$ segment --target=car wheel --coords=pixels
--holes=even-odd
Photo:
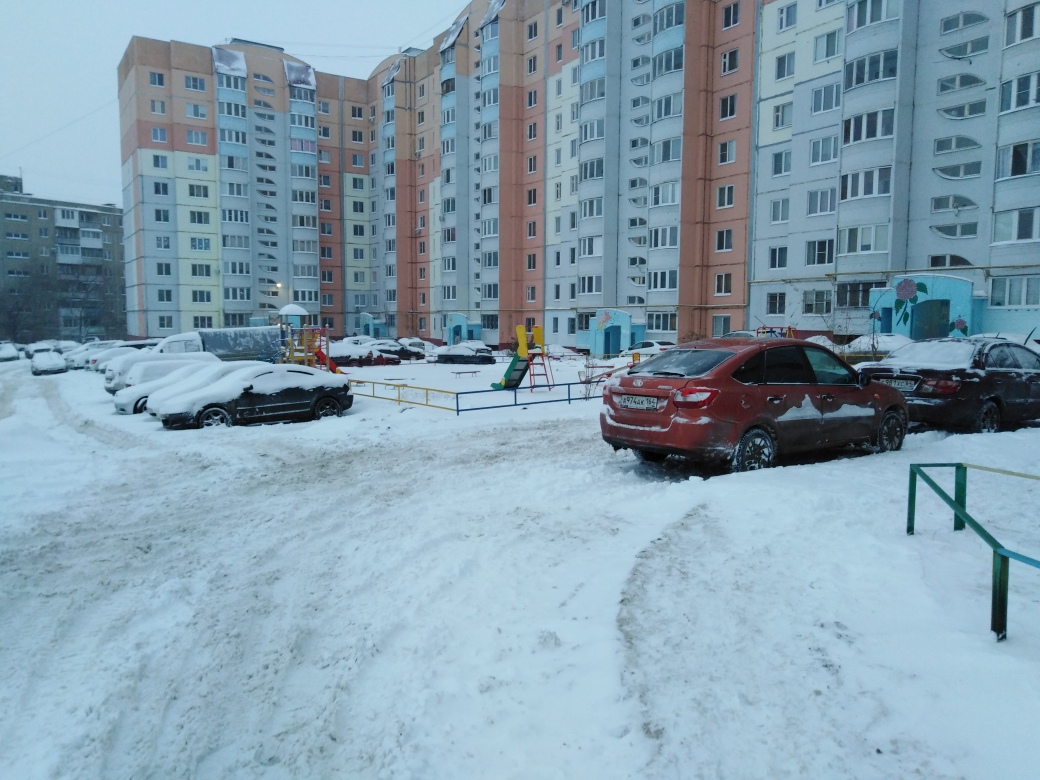
[[[889,410],[883,415],[876,432],[874,444],[878,452],[898,451],[902,446],[906,432],[906,426],[901,413],[894,410]]]
[[[138,400],[134,405],[133,410],[133,414],[139,414],[144,412],[146,407],[147,401],[147,396]]]
[[[319,419],[328,417],[339,416],[341,412],[340,404],[334,399],[329,397],[321,398],[315,405],[314,410],[314,418]]]
[[[761,428],[752,428],[743,435],[732,456],[731,467],[734,472],[752,471],[771,467],[775,460],[776,447],[772,436],[765,430]]]
[[[999,407],[994,401],[985,401],[975,416],[974,427],[974,432],[996,432],[1000,430],[1001,424],[1001,412]]]
[[[198,417],[198,427],[202,428],[207,427],[214,427],[221,426],[228,427],[232,425],[232,420],[229,412],[221,407],[209,407],[201,412]]]
[[[637,458],[646,463],[660,463],[665,461],[668,454],[657,451],[641,449],[635,450]]]

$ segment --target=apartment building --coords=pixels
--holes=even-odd
[[[124,333],[124,293],[121,210],[113,204],[93,205],[42,198],[23,192],[23,182],[19,177],[0,176],[0,338],[26,342],[53,338],[83,340],[89,337],[121,337]]]
[[[241,40],[215,47],[133,38],[120,65],[128,323],[131,334],[156,335],[199,327],[263,323],[287,303],[296,303],[336,334],[410,335],[447,342],[473,337],[504,346],[514,340],[516,326],[544,326],[551,341],[600,353],[616,353],[643,337],[676,340],[743,327],[746,303],[754,86],[755,6],[747,0],[723,3],[706,0],[476,0],[426,50],[408,49],[380,64],[366,81],[320,73],[276,47]]]
[[[758,49],[760,68],[749,319],[752,325],[792,326],[800,332],[853,336],[876,330],[919,338],[1002,330],[1027,332],[1039,324],[1040,277],[1037,273],[1040,209],[1032,174],[1040,173],[1040,157],[1032,154],[1040,140],[1040,4],[1017,1],[920,3],[909,0],[766,0],[762,3]]]

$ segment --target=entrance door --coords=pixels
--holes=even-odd
[[[911,331],[911,338],[916,340],[945,337],[949,336],[950,308],[950,303],[948,299],[937,299],[918,303],[912,310]]]
[[[604,353],[609,356],[618,354],[621,350],[620,341],[620,326],[610,326],[603,330],[604,336]]]

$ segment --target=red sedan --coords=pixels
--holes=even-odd
[[[603,439],[616,449],[629,448],[648,461],[662,460],[670,454],[729,463],[735,472],[771,467],[778,455],[837,447],[850,444],[870,444],[880,451],[898,450],[903,444],[908,416],[902,393],[855,371],[831,352],[813,343],[791,339],[756,340],[723,338],[687,343],[668,350],[631,368],[626,374],[609,380],[604,390],[600,421]]]

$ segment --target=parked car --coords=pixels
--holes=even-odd
[[[161,354],[168,353],[179,355],[204,352],[213,354],[222,360],[228,361],[239,360],[258,360],[271,363],[275,362],[281,355],[281,327],[275,326],[236,327],[207,329],[201,329],[169,336],[160,341],[154,351]]]
[[[14,344],[10,342],[0,343],[0,362],[3,362],[19,360],[21,356]]]
[[[624,350],[618,354],[620,358],[627,358],[630,362],[638,354],[640,360],[656,355],[670,348],[675,346],[675,342],[667,341],[644,340],[632,345],[629,349]]]
[[[127,375],[136,365],[146,362],[179,362],[194,361],[214,363],[221,361],[216,355],[210,352],[184,352],[160,353],[156,351],[159,347],[150,350],[131,352],[111,360],[105,368],[105,376],[104,387],[107,392],[114,394],[125,386]]]
[[[432,362],[452,364],[492,364],[496,362],[490,349],[484,345],[482,350],[479,346],[464,342],[459,344],[439,347],[430,355],[426,356],[427,362]]]
[[[150,394],[188,378],[213,365],[203,361],[163,361],[140,363],[132,367],[127,375],[125,386],[114,394],[115,412],[125,414],[137,414],[144,412]],[[235,368],[241,368],[241,364],[237,363]]]
[[[380,352],[369,344],[360,345],[347,344],[340,342],[330,348],[331,356],[338,367],[382,365],[398,365],[402,362],[398,357]]]
[[[877,362],[861,364],[860,369],[879,383],[896,388],[906,397],[910,421],[948,428],[988,432],[999,430],[1003,424],[1040,418],[1040,355],[1024,346],[997,338],[972,337],[931,339],[907,344]]]
[[[403,344],[394,340],[377,340],[363,345],[365,349],[373,349],[384,355],[391,355],[402,360],[420,360],[425,358],[426,354],[424,350],[414,348]]]
[[[64,358],[67,366],[71,369],[83,369],[90,357],[97,353],[98,351],[112,347],[120,343],[118,340],[107,340],[101,341],[89,342],[76,349],[64,354]]]
[[[151,390],[145,404],[145,408],[151,416],[158,416],[158,410],[164,402],[182,393],[192,392],[206,387],[235,372],[253,367],[262,367],[268,364],[264,361],[232,361],[215,364],[201,363],[199,371],[190,375],[179,379],[162,388]]]
[[[39,351],[56,351],[55,348],[58,342],[55,340],[40,340],[42,341],[33,342],[26,345],[24,350],[27,358],[31,358]]]
[[[871,381],[869,375],[859,374],[826,348],[796,339],[711,339],[679,345],[630,368],[625,375],[612,377],[605,385],[600,421],[602,438],[616,449],[629,448],[648,461],[662,460],[672,453],[707,461],[727,461],[735,472],[772,466],[778,456],[854,444],[871,444],[880,451],[899,450],[906,432],[907,410],[902,395],[894,388]]]
[[[51,349],[38,346],[35,351],[31,359],[31,373],[36,376],[44,374],[50,374],[63,373],[68,370],[64,360],[61,354]]]
[[[339,415],[352,406],[353,398],[349,380],[345,376],[302,366],[282,364],[248,368],[235,372],[204,388],[176,396],[163,403],[159,410],[159,416],[165,428],[208,427],[265,422],[314,419]]]
[[[438,347],[431,342],[415,337],[403,337],[398,339],[399,342],[405,345],[421,351],[425,355],[432,353]]]
[[[86,360],[85,367],[102,373],[105,369],[109,361],[121,355],[128,354],[135,350],[150,350],[158,344],[161,339],[147,339],[136,341],[120,341],[106,349],[94,353]]]

